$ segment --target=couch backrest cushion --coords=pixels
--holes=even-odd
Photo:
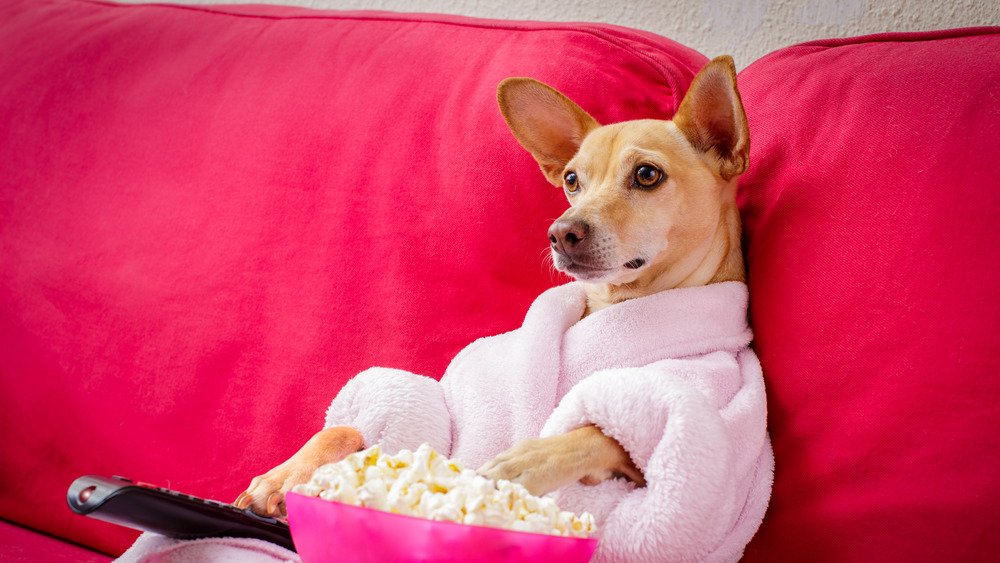
[[[748,559],[771,560],[780,552],[785,560],[988,560],[1000,550],[1000,299],[1000,182],[1000,28],[812,42],[778,51],[749,66],[738,77],[751,128],[751,169],[741,182],[755,343],[768,383],[770,426],[776,457],[775,485],[769,514],[747,552]]]
[[[374,365],[397,367],[439,378],[451,357],[475,338],[515,328],[535,295],[561,280],[544,262],[547,226],[567,205],[560,190],[546,183],[532,158],[516,144],[496,108],[495,87],[506,76],[531,76],[561,89],[601,121],[670,116],[705,57],[666,39],[608,26],[505,22],[368,12],[341,13],[282,7],[183,7],[111,4],[84,0],[8,0],[0,4],[0,349],[1,517],[115,553],[127,546],[134,533],[69,513],[64,492],[73,479],[86,473],[117,474],[222,500],[232,500],[252,478],[289,456],[322,423],[328,402],[351,375]]]

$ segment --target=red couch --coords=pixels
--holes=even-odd
[[[102,561],[125,550],[136,533],[71,513],[64,499],[69,482],[86,473],[122,475],[212,498],[233,500],[254,475],[281,461],[322,424],[325,407],[348,377],[375,364],[439,377],[450,358],[474,338],[516,328],[533,297],[561,279],[544,262],[546,226],[567,204],[508,133],[494,102],[495,85],[506,76],[532,76],[557,87],[602,121],[670,117],[705,56],[660,36],[603,25],[483,21],[459,17],[323,11],[269,6],[193,7],[112,4],[86,0],[5,0],[0,6],[0,495],[0,559]],[[755,344],[765,370],[776,470],[772,502],[763,526],[747,550],[747,560],[988,560],[1000,550],[1000,180],[1000,28],[820,41],[783,49],[753,63],[738,76],[752,131],[750,172],[740,181]]]

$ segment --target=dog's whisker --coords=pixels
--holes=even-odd
[[[551,250],[547,248],[542,251],[541,259],[543,268],[548,271],[551,283],[554,283],[559,277],[559,271],[555,266]]]

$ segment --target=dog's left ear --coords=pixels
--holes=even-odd
[[[577,152],[585,136],[600,125],[591,116],[564,95],[546,84],[530,78],[507,78],[499,84],[497,92],[498,103],[502,114],[518,142],[533,155],[549,181],[559,187],[563,182],[562,174],[566,164]]]
[[[712,61],[697,74],[672,121],[694,146],[704,152],[713,152],[720,162],[720,176],[727,181],[745,172],[748,164],[749,150],[749,128],[740,95],[737,89],[735,66],[731,56],[720,56]]]

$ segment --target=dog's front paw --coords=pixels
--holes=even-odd
[[[556,460],[560,457],[556,451],[559,447],[551,437],[544,439],[526,439],[512,447],[481,467],[477,472],[485,477],[493,480],[505,479],[522,485],[533,495],[540,496],[557,489],[578,479],[573,468],[562,465]]]
[[[644,486],[645,482],[642,474],[631,461],[627,453],[617,441],[605,435],[596,426],[587,426],[562,435],[545,438],[526,439],[501,454],[480,468],[478,472],[489,479],[505,479],[524,485],[533,495],[542,495],[579,480],[586,485],[595,485],[607,479],[619,476],[632,480],[639,486]]]
[[[285,516],[285,494],[297,485],[308,482],[313,472],[315,467],[292,464],[285,462],[264,474],[254,477],[246,491],[240,494],[234,503],[237,508],[250,510],[259,515],[279,518]]]
[[[240,494],[234,503],[237,508],[250,510],[256,514],[272,517],[281,517],[285,515],[285,495],[297,485],[307,483],[316,469],[325,464],[339,461],[348,455],[360,450],[365,442],[357,430],[347,427],[331,427],[318,432],[295,454],[283,463],[264,474],[253,478],[247,490]]]

